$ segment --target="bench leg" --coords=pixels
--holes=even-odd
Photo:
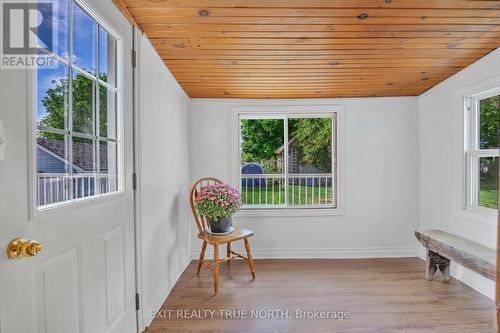
[[[432,258],[430,254],[432,252],[431,250],[427,250],[427,254],[425,262],[425,279],[429,281],[432,281],[430,280],[434,279],[434,274],[436,274],[437,268],[437,266],[436,265],[432,263]]]
[[[438,266],[443,276],[444,280],[444,282],[448,282],[450,279],[450,261],[449,261],[446,263],[442,264]]]
[[[442,256],[437,253],[427,249],[426,262],[426,272],[425,276],[427,280],[432,280],[438,268],[443,275],[445,282],[449,281],[450,277],[450,260]]]

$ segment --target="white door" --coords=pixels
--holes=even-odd
[[[110,1],[76,2],[74,6],[58,0],[60,10],[65,10],[71,18],[59,17],[59,43],[74,43],[72,64],[67,61],[53,77],[33,70],[0,69],[0,121],[5,129],[0,146],[0,333],[19,333],[136,332],[134,245],[134,211],[132,177],[133,168],[132,55],[132,28]],[[65,79],[73,78],[71,104],[73,122],[70,128],[62,128],[59,134],[57,127],[70,126],[67,112],[63,125],[45,119],[43,126],[57,129],[40,133],[40,121],[50,113],[38,110],[45,107],[41,99],[49,95],[49,89],[64,85],[57,76],[65,71]],[[37,256],[8,260],[6,249],[10,241],[19,237],[40,242],[43,248]],[[89,110],[89,105],[94,122],[99,121],[95,126],[75,121]],[[117,36],[117,56],[113,56],[114,48],[112,36]],[[98,79],[91,81],[98,65],[100,70]],[[64,23],[66,19],[74,23],[71,29]],[[46,207],[40,211],[36,208],[40,203]],[[94,89],[86,94],[80,89]],[[116,106],[117,118],[113,115]],[[62,58],[68,55],[60,52]],[[90,104],[84,101],[90,97]]]

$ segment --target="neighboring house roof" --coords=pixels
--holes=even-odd
[[[282,154],[284,149],[284,145],[280,146],[275,152],[277,154]],[[290,148],[290,146],[294,145],[296,142],[296,138],[292,138],[288,143],[288,147]]]
[[[85,172],[90,172],[94,171],[93,155],[94,145],[87,143],[73,142],[73,165],[78,171],[82,170]],[[39,137],[36,144],[64,160],[67,158],[65,152],[66,151],[65,142],[46,138],[41,138]],[[106,172],[108,169],[108,163],[107,145],[100,145],[100,168],[101,172]]]
[[[37,144],[37,173],[66,173],[68,168],[68,161],[51,151],[47,149],[39,144]],[[73,166],[73,172],[78,172],[76,173],[84,172],[84,170],[74,165]]]

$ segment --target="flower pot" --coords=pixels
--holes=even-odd
[[[229,218],[225,218],[218,221],[214,221],[210,220],[209,221],[210,228],[212,233],[218,233],[220,234],[227,233],[231,230],[232,222],[232,217],[227,217]]]

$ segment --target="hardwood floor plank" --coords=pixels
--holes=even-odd
[[[223,333],[246,332],[364,332],[475,332],[479,333],[494,332],[494,302],[453,278],[448,285],[437,281],[425,281],[424,276],[424,262],[416,258],[393,259],[319,260],[255,260],[258,277],[253,281],[247,271],[248,267],[244,261],[236,261],[229,265],[221,265],[219,294],[213,297],[211,272],[205,269],[197,277],[195,260],[190,264],[177,283],[162,307],[164,311],[171,310],[171,317],[156,318],[146,332],[150,333],[171,332],[214,332]],[[341,311],[350,312],[350,319],[337,320],[331,319],[297,319],[295,310]],[[288,316],[275,319],[251,319],[251,310],[288,310]],[[177,311],[210,310],[215,311],[212,319],[209,314],[203,318],[179,318]],[[228,318],[229,313],[221,310],[230,310],[234,317],[245,309],[248,318]]]

